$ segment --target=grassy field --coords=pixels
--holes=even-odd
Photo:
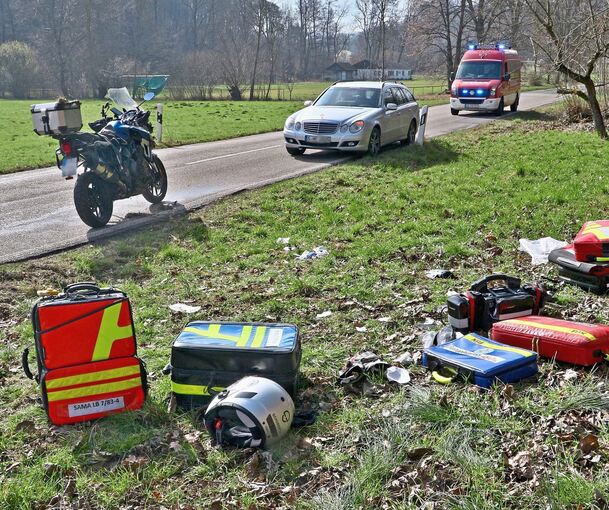
[[[462,290],[479,277],[496,270],[521,275],[525,281],[544,281],[556,294],[546,313],[566,318],[609,322],[606,299],[555,284],[556,270],[545,266],[534,268],[517,249],[519,237],[570,239],[584,220],[608,217],[609,178],[606,173],[609,145],[588,132],[567,130],[548,113],[528,113],[489,126],[437,139],[420,148],[386,150],[377,160],[368,159],[230,198],[192,214],[135,234],[26,263],[0,267],[0,508],[116,508],[371,509],[603,509],[609,498],[609,401],[607,364],[588,371],[546,361],[540,364],[540,380],[481,392],[472,386],[434,384],[419,365],[409,367],[413,381],[403,389],[380,385],[376,397],[348,395],[335,385],[336,373],[350,356],[372,349],[388,360],[407,352],[418,358],[420,325],[432,318],[438,328],[446,319],[442,306],[449,290]],[[304,349],[297,406],[319,410],[316,424],[293,432],[267,456],[250,451],[226,451],[211,447],[194,416],[166,413],[169,380],[159,372],[169,359],[170,344],[188,319],[294,322],[299,325]],[[33,342],[27,315],[38,289],[92,279],[124,289],[132,299],[140,349],[150,371],[151,396],[143,410],[73,427],[50,427],[38,400],[38,388],[20,373],[21,350]],[[324,244],[331,254],[316,261],[300,262],[275,241],[284,236],[300,251]],[[199,305],[203,309],[190,317],[172,314],[167,306],[178,301]],[[452,268],[455,280],[428,280],[423,273],[430,268]],[[333,315],[317,320],[316,315],[328,309]]]

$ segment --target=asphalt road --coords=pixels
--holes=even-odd
[[[21,172],[0,177],[0,264],[34,257],[97,240],[141,227],[163,219],[168,216],[205,205],[223,196],[316,171],[350,159],[337,153],[326,151],[308,151],[303,157],[291,158],[283,147],[283,138],[280,131],[222,141],[190,145],[157,151],[168,172],[169,182],[166,203],[152,206],[140,196],[115,202],[114,215],[108,226],[100,229],[91,229],[82,223],[75,210],[72,197],[74,181],[63,180],[57,167]],[[475,113],[451,116],[448,104],[430,108],[425,138],[430,138],[458,130],[470,128],[496,120],[493,116]],[[552,90],[523,93],[519,104],[521,110],[533,109],[557,100],[557,96]]]

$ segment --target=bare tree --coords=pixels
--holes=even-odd
[[[427,45],[437,50],[443,57],[445,64],[447,84],[450,89],[451,82],[451,74],[455,71],[463,53],[464,40],[464,32],[466,25],[466,0],[423,0],[418,3],[417,18],[415,28],[420,36],[427,41]]]
[[[595,80],[595,71],[598,63],[609,55],[609,5],[606,0],[524,0],[544,33],[543,39],[535,40],[536,44],[549,58],[557,70],[570,79],[582,85],[585,90],[575,89],[570,91],[589,103],[591,110],[595,128],[601,138],[607,139],[608,135],[601,107],[598,99]]]
[[[499,21],[505,17],[508,9],[504,1],[496,0],[467,0],[467,9],[478,42],[489,42],[488,39],[492,32],[497,26]]]

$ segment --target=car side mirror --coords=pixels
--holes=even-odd
[[[305,102],[304,100],[304,106],[307,107],[311,106],[313,103],[314,102],[310,100],[306,100]]]
[[[504,78],[505,81],[509,81],[511,78],[511,74],[509,73],[505,73]]]
[[[396,103],[387,103],[386,107],[386,111],[393,111],[397,110],[398,106]]]

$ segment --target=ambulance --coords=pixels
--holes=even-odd
[[[512,112],[516,112],[518,108],[521,89],[521,72],[522,64],[517,52],[509,48],[508,44],[500,43],[492,45],[479,45],[475,43],[469,43],[468,48],[463,57],[456,72],[452,77],[450,105],[452,115],[458,115],[461,110],[491,112],[498,116],[503,114],[505,108],[509,106]]]

